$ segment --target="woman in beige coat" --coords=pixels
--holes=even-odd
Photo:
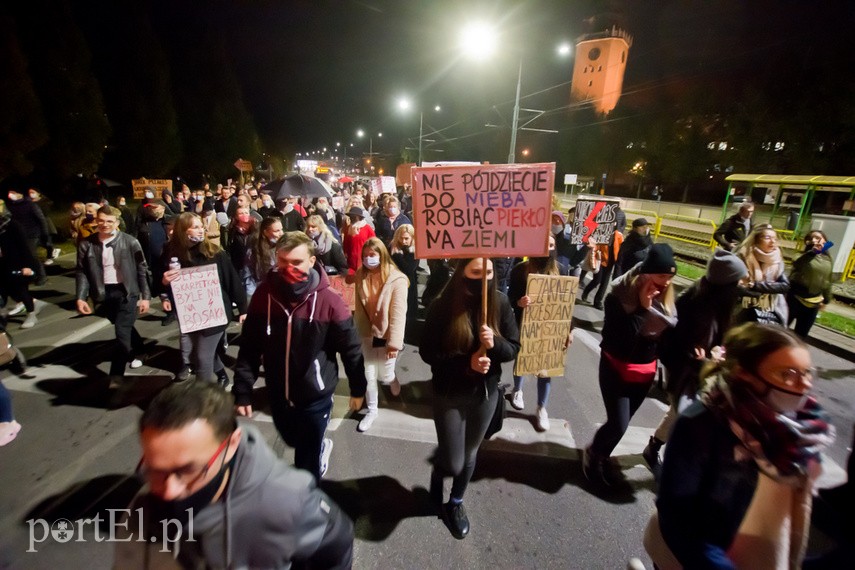
[[[395,374],[395,365],[398,353],[403,347],[403,340],[406,322],[408,279],[393,263],[387,249],[379,238],[371,237],[362,248],[362,264],[355,274],[356,306],[354,316],[358,331],[362,339],[367,383],[366,401],[368,410],[357,427],[361,433],[370,429],[378,414],[378,375],[381,382],[388,385],[393,396],[400,394],[400,384]]]

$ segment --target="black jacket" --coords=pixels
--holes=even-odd
[[[649,235],[641,235],[632,230],[627,236],[621,246],[615,271],[613,278],[618,277],[629,270],[638,263],[644,260],[650,247],[654,244]]]
[[[497,291],[498,311],[497,325],[499,329],[494,338],[494,347],[486,352],[492,362],[486,376],[475,372],[470,367],[470,356],[479,350],[480,344],[477,332],[480,328],[480,300],[473,302],[470,313],[470,320],[474,336],[473,344],[462,353],[448,351],[443,345],[445,337],[441,332],[448,329],[450,310],[445,295],[441,296],[432,303],[428,311],[424,325],[424,331],[436,332],[436,334],[423,334],[419,349],[421,358],[431,366],[434,396],[447,398],[458,397],[482,398],[496,389],[502,372],[501,363],[513,361],[520,349],[520,337],[513,311],[505,295]]]
[[[747,233],[741,216],[737,213],[726,219],[714,232],[713,237],[723,248],[729,251],[734,251],[736,245],[740,244],[746,238]],[[749,232],[753,227],[753,217],[749,219]]]
[[[251,404],[252,387],[258,377],[259,367],[263,359],[266,381],[271,399],[275,398],[280,406],[287,400],[299,407],[304,407],[323,398],[328,398],[334,393],[339,377],[336,353],[340,354],[349,381],[351,397],[363,397],[366,390],[366,383],[361,342],[350,311],[340,295],[329,288],[329,279],[317,263],[314,270],[319,274],[319,283],[295,307],[287,300],[280,286],[282,279],[276,272],[271,272],[253,294],[242,332],[241,346],[235,368],[235,380],[233,390],[237,406]]]
[[[7,207],[12,215],[12,218],[20,224],[23,229],[25,234],[28,239],[40,239],[50,244],[50,239],[47,222],[43,212],[27,195],[19,200],[7,200]]]
[[[0,266],[5,272],[19,271],[25,268],[31,268],[35,273],[38,262],[27,245],[24,231],[20,224],[13,219],[3,216],[0,220]]]
[[[384,213],[376,219],[375,234],[388,248],[394,236],[395,231],[402,225],[411,223],[410,219],[401,212],[392,222]]]
[[[139,296],[143,300],[151,299],[148,267],[140,244],[134,237],[122,232],[117,232],[115,239],[107,245],[114,249],[114,258],[129,296]],[[104,246],[96,233],[81,241],[78,246],[76,270],[76,292],[78,300],[86,300],[90,295],[97,304],[105,299],[102,255]]]

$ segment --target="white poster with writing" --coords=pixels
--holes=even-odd
[[[219,277],[216,264],[184,268],[180,268],[180,276],[171,283],[180,330],[184,334],[228,324],[229,319],[224,307]]]

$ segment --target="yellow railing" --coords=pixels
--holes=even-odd
[[[844,279],[855,279],[855,248],[850,253],[843,275]]]
[[[630,230],[632,226],[632,221],[637,218],[642,217],[646,219],[649,223],[655,227],[658,222],[658,216],[656,212],[644,210],[625,209],[623,210],[626,215],[626,230]]]
[[[658,238],[660,236],[675,240],[702,246],[714,250],[717,245],[713,237],[717,224],[712,220],[672,214],[663,214],[657,221],[654,231],[654,236]]]

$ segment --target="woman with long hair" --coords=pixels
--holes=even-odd
[[[348,271],[349,275],[353,275],[359,268],[362,262],[362,248],[369,238],[375,237],[375,233],[367,221],[370,216],[364,208],[354,206],[348,210],[347,214],[350,221],[344,234],[342,245],[343,250],[348,262]]]
[[[751,321],[785,325],[788,321],[788,309],[785,296],[790,286],[784,270],[784,263],[776,231],[769,223],[755,226],[737,250],[737,254],[744,262],[748,269],[748,276],[742,281],[746,289],[742,302],[743,309],[736,318],[739,323]]]
[[[359,423],[358,430],[364,432],[370,429],[378,415],[378,378],[384,385],[388,385],[393,396],[400,395],[401,386],[394,372],[399,351],[403,348],[407,309],[406,294],[408,283],[406,276],[395,267],[386,248],[379,238],[372,237],[364,245],[362,251],[362,265],[357,272],[355,281],[356,305],[354,320],[361,337],[367,384],[366,398],[367,412]]]
[[[409,283],[407,298],[407,320],[415,320],[418,315],[418,308],[417,275],[419,262],[415,257],[415,242],[414,227],[410,224],[403,224],[396,229],[391,243],[391,259],[400,270],[407,276]]]
[[[518,327],[522,323],[523,309],[531,304],[531,298],[526,293],[527,284],[529,275],[533,274],[557,276],[562,275],[566,276],[568,272],[566,267],[559,264],[557,258],[556,240],[553,235],[549,235],[548,255],[544,257],[533,257],[514,266],[511,272],[508,294],[509,301],[514,310]],[[535,426],[538,431],[548,431],[550,425],[546,408],[551,387],[551,377],[537,375],[537,407],[535,417]],[[524,380],[523,376],[514,375],[514,384],[510,399],[512,407],[518,410],[524,410],[523,388]],[[573,338],[568,337],[565,348],[569,345]]]
[[[801,568],[810,525],[813,483],[821,472],[821,451],[833,442],[835,432],[827,415],[810,393],[814,372],[808,347],[792,332],[779,326],[750,323],[731,330],[724,339],[725,357],[709,364],[701,373],[708,385],[700,398],[677,419],[664,459],[654,515],[647,527],[644,544],[658,568]]]
[[[249,279],[246,283],[247,296],[251,297],[260,283],[264,280],[271,269],[277,266],[275,246],[284,233],[281,220],[277,217],[264,218],[260,224],[257,238],[252,241],[249,257],[246,263],[249,271]]]
[[[434,401],[433,409],[438,445],[434,458],[429,490],[431,501],[437,507],[455,539],[463,539],[469,532],[469,521],[462,503],[464,494],[475,467],[477,453],[498,403],[498,383],[501,376],[501,363],[513,361],[520,348],[519,333],[512,310],[506,296],[496,290],[491,260],[486,260],[487,294],[487,323],[482,325],[482,280],[484,259],[458,259],[455,271],[440,295],[429,307],[424,328],[432,333],[421,335],[420,354],[423,360],[431,366]],[[449,502],[443,505],[445,477],[453,478]]]
[[[642,454],[655,476],[659,475],[660,461],[659,450],[667,441],[679,413],[694,401],[700,388],[700,371],[703,364],[720,357],[723,338],[731,325],[734,309],[739,299],[739,283],[747,274],[747,268],[738,256],[723,249],[717,249],[707,264],[706,274],[681,293],[676,302],[677,313],[680,317],[675,327],[666,332],[662,343],[661,358],[667,372],[667,389],[670,406]]]
[[[216,265],[222,293],[222,300],[227,316],[231,320],[233,302],[237,305],[240,323],[244,320],[247,309],[247,302],[245,290],[229,257],[217,244],[207,239],[201,218],[195,213],[185,212],[178,216],[170,239],[165,249],[163,259],[166,264],[170,263],[171,258],[175,257],[182,267],[204,266],[212,264]],[[218,380],[224,386],[229,383],[225,368],[217,353],[217,347],[227,327],[227,324],[187,333],[192,349],[191,357],[197,380],[208,381]],[[180,269],[168,268],[167,264],[162,281],[163,285],[171,288],[172,282],[180,276]]]
[[[787,300],[789,311],[789,320],[788,325],[795,321],[795,332],[803,338],[807,337],[819,313],[832,299],[831,285],[832,285],[833,260],[827,252],[833,244],[822,231],[817,229],[809,231],[804,239],[805,249],[803,254],[793,261],[789,280],[791,287],[787,295]]]
[[[346,275],[348,271],[348,261],[344,254],[342,247],[321,215],[313,214],[307,218],[305,233],[314,241],[316,256],[319,262],[323,265],[325,272],[329,275]]]
[[[583,472],[587,480],[600,489],[623,490],[624,482],[610,461],[610,455],[625,433],[632,417],[644,400],[655,378],[661,338],[665,331],[676,324],[677,318],[672,280],[676,272],[676,265],[671,247],[667,244],[654,244],[649,251],[645,260],[614,281],[605,301],[599,369],[599,383],[608,419],[597,431],[591,444],[583,451]]]

